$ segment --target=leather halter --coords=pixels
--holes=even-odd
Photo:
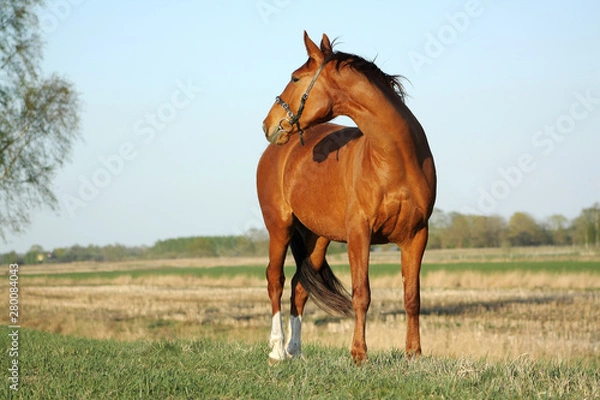
[[[303,112],[309,94],[317,79],[328,60],[328,58],[326,58],[316,71],[316,73],[305,92],[302,96],[298,110],[295,114],[291,111],[289,104],[282,100],[280,96],[276,96],[276,102],[282,106],[287,113],[287,118],[282,118],[280,121],[278,126],[279,132],[283,132],[290,133],[295,125],[299,132],[300,141],[301,145],[304,145],[303,133],[304,133],[303,129],[301,128],[299,120]],[[287,121],[289,125],[288,130],[284,129],[282,125],[283,121]],[[279,135],[276,134],[272,141],[273,143]]]

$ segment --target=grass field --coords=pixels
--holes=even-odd
[[[517,399],[532,398],[594,399],[600,397],[600,364],[536,361],[524,356],[502,362],[463,358],[423,357],[417,361],[410,361],[398,350],[373,352],[369,365],[355,367],[345,349],[311,345],[305,347],[305,360],[297,360],[269,367],[265,361],[266,343],[251,344],[211,339],[119,342],[114,340],[97,340],[52,334],[25,329],[21,333],[22,353],[22,379],[20,392],[9,393],[6,384],[0,390],[1,398],[44,399],[196,399],[219,398],[237,399],[328,398],[336,399],[399,398],[513,398]],[[0,337],[7,338],[7,329],[1,328]]]
[[[269,368],[267,364],[267,340],[270,324],[270,307],[265,285],[263,259],[224,261],[208,264],[179,260],[110,264],[58,265],[21,268],[20,287],[22,386],[20,398],[239,398],[311,397],[344,398],[402,397],[467,398],[600,398],[600,261],[592,259],[530,259],[480,261],[476,258],[425,263],[422,273],[422,343],[425,357],[412,363],[403,356],[405,318],[398,266],[376,260],[371,269],[373,291],[367,333],[371,364],[361,368],[353,367],[349,354],[353,320],[328,316],[309,303],[305,316],[303,330],[305,359]],[[348,267],[341,258],[333,269],[348,284]],[[8,310],[8,296],[2,295],[0,306]],[[289,284],[284,295],[284,309],[288,310]],[[3,279],[0,286],[5,294],[9,279]],[[2,330],[0,337],[8,343],[7,334]],[[288,268],[285,273],[290,278],[294,269]],[[1,398],[9,386],[2,386]]]

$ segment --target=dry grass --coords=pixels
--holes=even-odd
[[[572,273],[559,275],[555,273],[513,271],[485,273],[474,271],[450,272],[441,270],[426,274],[421,280],[421,287],[426,288],[434,288],[447,289],[464,288],[507,289],[511,288],[532,289],[577,289],[600,288],[600,275],[591,273]],[[401,276],[373,279],[373,287],[401,287],[402,283]]]
[[[270,321],[270,308],[264,284],[243,279],[217,282],[211,282],[174,276],[135,279],[121,278],[103,282],[64,282],[48,286],[40,278],[22,285],[22,326],[53,332],[97,338],[113,338],[124,340],[184,337],[221,336],[249,341],[266,340]],[[536,358],[570,359],[575,358],[600,358],[600,294],[597,290],[565,289],[572,286],[583,286],[582,277],[562,277],[561,283],[543,276],[537,281],[555,283],[549,288],[507,288],[511,282],[508,278],[485,289],[467,289],[469,282],[479,282],[481,277],[463,276],[430,277],[451,285],[426,286],[422,293],[422,340],[425,354],[501,358],[514,357],[524,353]],[[405,334],[405,316],[402,303],[402,290],[375,282],[368,326],[368,342],[371,349],[402,348]],[[354,321],[329,317],[309,303],[303,329],[305,339],[335,346],[349,347]]]
[[[600,358],[600,293],[596,292],[524,290],[520,289],[464,290],[429,289],[422,292],[422,317],[421,321],[422,341],[425,354],[454,356],[487,357],[496,359],[513,358],[525,353],[535,358],[569,359],[576,358]],[[392,289],[380,289],[373,292],[374,302],[371,309],[367,337],[371,349],[395,347],[402,348],[405,336],[405,315],[402,308],[402,292]],[[345,344],[349,347],[353,321],[344,320],[325,324],[325,333],[307,326],[305,330],[309,336],[317,336],[322,343],[339,344],[340,338],[344,338]]]
[[[83,285],[53,284],[53,286],[39,285],[27,285],[22,291],[23,326],[59,333],[96,338],[115,338],[121,340],[150,339],[176,336],[180,337],[202,335],[235,327],[241,331],[231,330],[233,336],[250,339],[243,331],[244,328],[256,328],[262,325],[258,320],[266,320],[269,305],[264,301],[266,290],[259,287],[229,287],[189,285],[199,281],[170,276],[152,279],[148,278],[135,282],[120,278],[101,284],[97,281]]]
[[[96,338],[111,338],[126,340],[184,337],[224,337],[252,342],[267,340],[270,324],[270,306],[264,280],[246,277],[210,279],[177,275],[105,278],[74,280],[63,278],[28,277],[26,273],[72,272],[74,268],[78,270],[99,271],[171,266],[213,266],[217,260],[186,261],[171,260],[167,265],[164,261],[138,263],[94,264],[43,267],[27,268],[20,280],[20,309],[22,326],[51,332]],[[426,274],[422,280],[422,309],[421,328],[424,353],[439,356],[487,357],[497,359],[513,358],[525,353],[534,358],[563,359],[600,358],[600,275],[589,273],[556,274],[540,272],[485,273],[473,271],[453,272],[437,271]],[[404,348],[405,329],[401,277],[373,278],[372,304],[369,314],[367,340],[370,349]],[[305,340],[349,348],[354,320],[329,317],[309,302],[304,320],[303,335]],[[257,259],[238,259],[235,265],[256,265]],[[1,296],[0,307],[8,310],[8,296]],[[284,295],[284,310],[288,310],[289,284]],[[0,282],[1,293],[6,293],[7,279]],[[222,265],[232,265],[231,260],[221,260]],[[350,277],[346,274],[339,277],[347,283]]]

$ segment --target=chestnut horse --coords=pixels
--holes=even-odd
[[[419,323],[420,301],[419,271],[428,236],[428,221],[433,209],[436,193],[436,173],[433,159],[423,128],[404,102],[404,92],[397,77],[385,74],[373,63],[355,55],[334,51],[328,37],[324,34],[319,47],[303,32],[309,60],[293,73],[291,79],[264,120],[263,129],[270,144],[258,164],[257,179],[258,195],[266,227],[270,236],[269,263],[266,272],[273,316],[270,337],[270,361],[274,362],[299,355],[302,313],[309,295],[322,308],[332,313],[355,316],[355,323],[351,353],[357,365],[368,359],[365,339],[366,317],[371,298],[368,270],[371,244],[397,243],[401,251],[401,267],[404,289],[404,304],[407,316],[406,350],[408,357],[421,354]],[[347,243],[352,285],[351,297],[335,277],[325,259],[326,250],[331,240]],[[282,327],[281,300],[285,278],[283,266],[290,243],[297,267],[292,283],[290,330],[287,342]],[[356,123],[359,129],[324,123],[339,115],[346,115]]]

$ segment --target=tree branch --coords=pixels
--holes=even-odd
[[[9,174],[17,160],[19,159],[24,149],[30,144],[33,139],[33,135],[24,143],[18,151],[16,155],[5,169],[4,173],[0,177],[0,184],[4,178]]]

